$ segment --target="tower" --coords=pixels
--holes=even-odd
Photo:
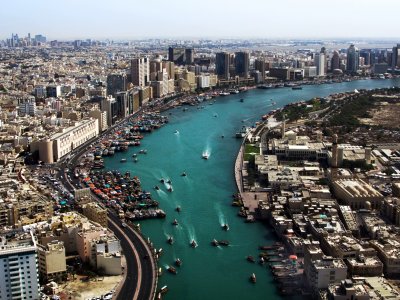
[[[315,54],[314,61],[314,63],[317,68],[317,76],[325,76],[326,74],[326,51],[325,47],[322,47],[320,52]]]
[[[216,74],[220,77],[225,79],[229,79],[230,77],[229,69],[230,63],[230,54],[227,52],[218,52],[220,53],[216,53]]]
[[[331,181],[332,181],[336,180],[337,176],[338,158],[338,146],[337,141],[338,143],[338,138],[337,134],[334,134],[333,137],[332,149],[331,166]]]
[[[347,51],[347,58],[346,71],[351,74],[356,73],[359,69],[359,50],[352,44],[351,44]]]
[[[239,77],[247,78],[249,73],[249,53],[247,52],[236,52],[235,55],[235,71],[236,75],[241,76]]]
[[[333,55],[331,61],[331,71],[334,71],[336,69],[340,69],[340,59],[338,51],[335,50],[333,53]]]
[[[149,69],[150,71],[149,63],[149,59],[146,57],[142,58],[136,58],[131,60],[131,73],[132,83],[137,86],[146,86],[150,79]]]
[[[285,132],[286,128],[285,129],[286,125],[286,121],[285,116],[283,116],[284,118],[282,122],[281,130],[281,134],[282,140],[285,136]]]

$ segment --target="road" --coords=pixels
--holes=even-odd
[[[121,220],[109,210],[108,219],[108,225],[120,241],[122,249],[124,253],[126,261],[124,280],[118,288],[117,292],[116,299],[121,300],[133,299],[134,300],[145,300],[154,299],[157,281],[156,266],[155,259],[148,244],[141,236],[138,232],[134,231],[130,226],[120,228]],[[87,150],[89,145],[94,142],[97,138],[89,141],[73,151],[69,160],[65,159],[57,163],[58,171],[55,175],[64,186],[72,192],[75,189],[73,183],[77,181],[73,179],[74,175],[69,181],[65,168],[69,168],[69,174],[73,175],[73,170],[78,160]],[[105,133],[107,133],[117,126],[123,122],[108,129]]]

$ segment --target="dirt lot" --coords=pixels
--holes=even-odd
[[[387,128],[398,128],[398,124],[400,113],[400,104],[396,103],[382,103],[375,109],[368,112],[372,115],[372,118],[366,118],[359,120],[364,124],[375,125],[379,125],[383,126]]]
[[[75,276],[75,281],[69,281],[65,284],[62,284],[60,287],[61,292],[59,294],[62,300],[68,300],[66,299],[75,300],[85,300],[90,299],[93,297],[98,297],[111,291],[111,290],[115,290],[118,284],[122,279],[122,275],[120,276],[116,276],[98,277],[96,281],[96,279],[88,281],[81,281],[86,276]]]

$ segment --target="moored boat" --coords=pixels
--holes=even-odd
[[[167,269],[169,272],[175,275],[177,274],[177,273],[176,269],[172,266],[169,266]]]
[[[253,272],[252,275],[250,277],[251,282],[256,283],[256,276]]]
[[[126,158],[123,158],[119,161],[122,163],[126,162],[127,161]]]
[[[175,265],[178,267],[180,267],[182,264],[182,262],[178,257],[175,261]]]
[[[246,257],[247,261],[254,263],[255,263],[255,258],[252,256],[250,255]]]

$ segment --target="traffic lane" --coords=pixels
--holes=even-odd
[[[109,222],[109,227],[114,233],[120,241],[124,254],[126,261],[126,266],[124,272],[127,272],[125,281],[118,294],[117,299],[123,300],[128,299],[134,299],[134,294],[137,287],[138,277],[138,272],[137,274],[138,267],[133,249],[131,247],[124,234],[120,232],[119,228],[117,228],[113,223]]]
[[[124,232],[131,241],[135,245],[137,253],[139,254],[139,258],[142,270],[141,286],[139,292],[138,299],[142,300],[146,300],[151,299],[153,290],[155,275],[152,260],[153,259],[152,254],[150,251],[138,236],[134,233],[132,228],[131,227],[124,229]],[[120,224],[117,222],[122,222],[114,215],[109,213],[110,218],[117,224]]]

